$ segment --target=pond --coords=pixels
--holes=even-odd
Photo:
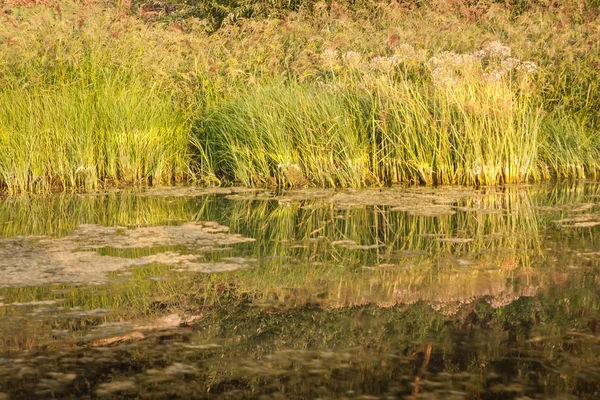
[[[600,185],[593,182],[471,189],[462,187],[399,187],[352,190],[316,189],[282,191],[185,187],[0,198],[0,399],[58,398],[231,399],[395,399],[399,398],[496,399],[599,398],[600,390]]]

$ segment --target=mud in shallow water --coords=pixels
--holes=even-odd
[[[0,202],[0,396],[10,398],[468,398],[507,399],[530,398],[598,398],[600,391],[600,324],[599,227],[594,224],[600,211],[598,184],[586,183],[575,186],[520,186],[472,191],[464,188],[396,188],[359,191],[312,190],[279,193],[233,189],[161,188],[140,193],[118,192],[88,196],[63,195],[7,199]]]

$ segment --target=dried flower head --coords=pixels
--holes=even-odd
[[[435,56],[430,58],[427,64],[431,69],[440,68],[454,69],[479,64],[480,60],[476,57],[470,54],[458,54],[453,52],[447,51],[443,51]]]
[[[327,49],[321,54],[321,58],[324,63],[329,66],[336,64],[337,64],[339,55],[338,51],[334,49]]]
[[[362,58],[361,54],[358,53],[353,51],[348,51],[343,55],[343,59],[346,65],[354,67],[358,67],[362,62]]]
[[[518,68],[521,64],[520,60],[519,60],[515,58],[509,57],[501,61],[500,68],[500,69],[503,73],[507,73]]]
[[[383,72],[390,73],[394,71],[395,64],[392,57],[383,57],[379,56],[377,57],[373,57],[370,61],[370,66],[373,70]]]
[[[402,62],[414,59],[416,54],[414,47],[408,44],[404,43],[398,46],[394,55],[394,58]]]
[[[499,71],[494,70],[487,72],[483,73],[483,77],[486,82],[491,83],[501,83],[502,81],[503,74]]]
[[[433,82],[438,85],[446,87],[454,86],[458,83],[453,71],[442,67],[437,68],[433,69],[431,74]]]
[[[520,64],[517,69],[520,71],[524,71],[525,73],[530,74],[536,72],[538,68],[536,64],[533,62],[529,61],[525,61]]]
[[[493,41],[486,44],[483,49],[485,51],[485,55],[489,57],[497,57],[503,59],[511,56],[511,50],[509,47],[505,46],[499,41]]]

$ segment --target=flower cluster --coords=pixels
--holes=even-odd
[[[446,87],[453,86],[461,82],[467,82],[471,79],[480,79],[489,84],[498,84],[508,77],[511,72],[515,71],[527,74],[533,73],[538,69],[534,62],[528,61],[523,62],[518,59],[511,56],[511,49],[496,41],[488,43],[481,49],[469,54],[459,54],[447,51],[442,52],[430,58],[426,64],[430,70],[433,82],[438,85]]]
[[[517,70],[523,71],[528,74],[529,74],[533,73],[537,71],[537,67],[535,63],[530,61],[524,61],[526,62],[522,62],[517,66]]]
[[[327,48],[320,54],[321,66],[328,69],[334,67],[339,67],[343,65],[349,68],[362,71],[371,71],[387,73],[393,73],[397,67],[405,63],[421,63],[425,61],[428,53],[424,50],[417,50],[409,44],[404,43],[397,46],[394,54],[389,56],[375,56],[368,58],[356,51],[348,51],[342,54],[338,49]]]
[[[343,55],[343,59],[346,65],[353,67],[357,67],[361,65],[362,61],[362,57],[361,54],[353,51],[348,51]]]
[[[426,59],[427,53],[425,50],[415,50],[414,47],[408,44],[400,44],[393,55],[388,57],[380,57],[382,56],[373,57],[370,61],[370,68],[375,71],[390,72],[394,70],[398,66],[408,62],[421,62]]]
[[[370,68],[375,71],[378,71],[386,73],[390,73],[394,71],[396,65],[392,57],[386,57],[379,56],[373,57],[370,61]]]
[[[439,68],[461,68],[471,66],[479,63],[481,61],[475,55],[469,54],[458,54],[454,52],[448,51],[443,51],[435,56],[430,58],[427,64],[432,70]]]
[[[489,83],[498,83],[502,82],[503,74],[501,71],[493,70],[488,72],[484,72],[482,76],[483,76],[484,80]]]
[[[488,43],[483,47],[482,51],[484,51],[487,56],[492,57],[497,57],[503,59],[511,56],[511,49],[508,47],[497,41],[493,41]]]
[[[443,87],[450,87],[462,84],[475,84],[480,81],[486,84],[496,85],[514,77],[528,75],[537,71],[537,65],[530,61],[523,61],[511,56],[512,52],[510,48],[497,41],[490,41],[483,45],[482,48],[471,53],[462,54],[450,51],[442,51],[428,58],[426,50],[417,50],[411,45],[406,43],[397,45],[394,54],[390,56],[384,56],[378,55],[368,58],[356,51],[348,51],[342,54],[338,49],[327,48],[320,54],[323,68],[338,70],[343,67],[363,73],[373,72],[376,74],[393,74],[402,66],[417,67],[422,75],[422,65],[429,69],[433,83]]]
[[[456,85],[458,82],[456,75],[454,74],[452,70],[441,68],[437,68],[432,70],[431,74],[432,80],[435,84],[437,84],[441,86],[448,87]]]
[[[329,67],[329,66],[337,64],[339,55],[339,51],[332,49],[327,49],[321,54],[321,58],[325,65]]]

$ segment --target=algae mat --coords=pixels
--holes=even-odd
[[[198,252],[217,251],[232,245],[255,240],[237,235],[227,233],[228,228],[215,223],[206,222],[202,223],[188,223],[177,226],[132,227],[105,227],[97,225],[79,225],[72,235],[60,238],[35,237],[0,239],[0,287],[15,286],[33,286],[61,282],[95,284],[106,283],[109,274],[128,268],[158,263],[205,273],[229,271],[249,266],[243,262],[234,262],[206,263]],[[125,249],[148,248],[157,248],[156,254],[134,258],[114,257],[98,254],[95,250],[104,248]],[[186,248],[194,247],[195,254],[187,254],[171,251],[161,251],[162,248],[175,246]]]

